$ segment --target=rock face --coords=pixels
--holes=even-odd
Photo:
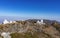
[[[0,27],[0,34],[3,32],[7,32],[11,33],[12,38],[60,38],[60,24],[58,22],[54,21],[49,21],[43,20],[45,21],[43,22],[47,24],[43,24],[41,25],[36,22],[39,20],[28,20],[24,21],[16,21],[16,23],[6,24],[1,24]]]

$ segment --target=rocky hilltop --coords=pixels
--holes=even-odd
[[[16,23],[4,24],[0,24],[0,34],[3,32],[10,32],[12,37],[13,38],[60,38],[60,23],[56,21],[50,20],[44,20],[44,23],[46,24],[41,24],[41,25],[36,22],[40,19],[28,19],[30,20],[20,21],[16,21]]]

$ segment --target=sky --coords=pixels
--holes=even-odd
[[[26,17],[38,18],[42,18],[47,19],[45,18],[50,19],[54,19],[59,20],[60,18],[60,0],[0,0],[0,16],[13,16]]]

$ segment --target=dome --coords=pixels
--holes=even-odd
[[[5,19],[3,22],[3,24],[6,24],[10,22]]]
[[[43,20],[40,21],[43,22]]]

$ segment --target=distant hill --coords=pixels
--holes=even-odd
[[[56,22],[60,23],[60,22],[59,22],[55,20],[53,20],[43,19],[44,23],[51,24],[55,22]],[[42,19],[29,19],[25,21],[33,22],[37,22],[39,20],[40,21]]]

